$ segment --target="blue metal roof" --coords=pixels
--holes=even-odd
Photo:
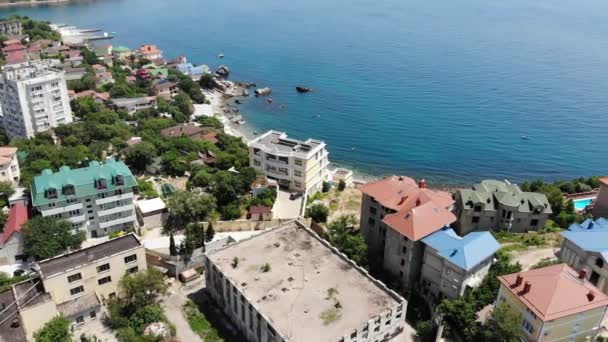
[[[584,250],[588,251],[604,253],[608,253],[608,219],[600,218],[596,220],[588,219],[580,224],[574,224],[569,227],[567,231],[561,233],[561,235]]]
[[[425,244],[436,250],[440,256],[461,268],[467,271],[472,269],[484,260],[496,253],[500,247],[499,244],[489,232],[472,232],[463,237],[458,236],[452,228],[446,227],[422,239]]]

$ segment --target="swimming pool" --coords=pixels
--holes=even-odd
[[[583,210],[596,198],[586,198],[584,199],[579,199],[573,200],[574,204],[576,210]]]

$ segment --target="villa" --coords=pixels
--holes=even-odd
[[[156,107],[156,96],[145,96],[147,97],[131,98],[114,98],[110,100],[110,106],[116,109],[121,109],[125,110],[129,113],[132,113],[136,111],[141,109],[152,108]]]
[[[136,50],[136,54],[141,58],[143,58],[147,59],[151,61],[159,59],[163,58],[162,57],[162,51],[159,49],[154,45],[142,44],[139,49]]]

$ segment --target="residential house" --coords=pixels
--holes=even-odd
[[[200,79],[200,77],[204,74],[211,74],[210,70],[208,66],[203,64],[204,65],[195,66],[191,63],[181,63],[183,64],[178,64],[176,65],[176,69],[182,73],[187,75],[196,80]]]
[[[463,237],[458,236],[453,229],[446,227],[422,239],[425,245],[423,263],[421,271],[421,286],[424,294],[431,294],[438,300],[445,298],[456,298],[464,295],[466,290],[479,286],[487,274],[493,262],[494,256],[501,246],[489,232],[473,232]]]
[[[18,184],[20,177],[20,169],[17,154],[18,148],[16,147],[4,146],[0,148],[0,180],[10,182],[14,185]]]
[[[326,341],[359,342],[388,341],[404,330],[407,305],[406,300],[371,276],[307,227],[297,221],[292,221],[250,238],[204,253],[204,260],[207,290],[220,309],[244,336],[245,341]],[[339,318],[323,318],[328,315]]]
[[[353,173],[351,170],[343,168],[336,168],[333,172],[331,176],[333,182],[337,184],[341,181],[343,181],[346,186],[351,186],[353,183]]]
[[[325,142],[312,139],[303,141],[289,138],[286,133],[271,130],[257,137],[249,142],[249,163],[259,174],[265,174],[268,178],[276,180],[281,188],[288,189],[292,191],[304,192],[312,194],[322,189],[322,183],[328,179],[329,175],[328,167],[329,161]]]
[[[129,48],[125,46],[120,46],[113,48],[112,54],[114,58],[121,60],[128,60],[131,56],[133,54]]]
[[[176,83],[165,80],[163,80],[151,86],[155,96],[161,97],[167,100],[171,100],[175,96],[178,94],[179,89]]]
[[[104,103],[110,99],[110,94],[107,92],[103,92],[99,93],[93,90],[86,90],[75,94],[74,96],[75,98],[90,97],[97,103]]]
[[[145,96],[147,97],[131,98],[114,98],[110,100],[110,106],[115,109],[121,109],[125,110],[129,113],[132,113],[138,110],[143,109],[152,108],[156,108],[156,96]]]
[[[84,67],[65,67],[63,68],[65,75],[66,82],[67,81],[74,80],[81,80],[84,76],[86,73],[86,68]]]
[[[259,205],[261,206],[251,206],[248,210],[247,214],[247,218],[253,221],[271,221],[273,218],[272,207],[265,206]]]
[[[0,34],[5,35],[3,36],[21,35],[22,33],[22,25],[20,20],[2,20],[4,21],[0,21]]]
[[[70,106],[65,75],[63,71],[51,67],[53,61],[37,61],[4,66],[0,79],[0,92],[2,120],[5,131],[10,138],[29,138],[40,132],[45,132],[58,125],[72,122],[72,114]]]
[[[505,230],[515,232],[535,231],[544,226],[549,216],[552,212],[551,207],[545,194],[532,192],[523,192],[518,186],[507,181],[485,180],[469,189],[462,189],[457,191],[455,195],[455,213],[458,218],[456,228],[459,235],[464,235],[475,230]]]
[[[204,150],[206,151],[198,152],[198,159],[194,160],[189,164],[194,165],[198,165],[203,166],[205,165],[213,167],[215,166],[216,158],[216,154],[209,150]]]
[[[139,70],[147,70],[148,75],[149,74],[150,78],[157,79],[166,79],[168,76],[168,69],[157,66],[156,64],[151,63],[146,65],[145,65]]]
[[[361,186],[362,198],[360,222],[360,229],[368,244],[370,260],[372,267],[381,267],[396,278],[406,287],[414,285],[419,279],[424,259],[425,246],[422,239],[453,223],[457,219],[451,212],[454,201],[449,193],[441,191],[436,191],[428,189],[424,180],[417,183],[411,178],[403,176],[392,176],[377,181],[371,182]]]
[[[147,59],[151,61],[159,59],[163,58],[162,57],[162,51],[159,49],[154,45],[142,44],[139,49],[135,50],[138,57]]]
[[[153,198],[151,199],[141,199],[136,202],[137,214],[138,219],[141,226],[148,228],[157,227],[163,227],[168,217],[168,210],[163,200],[159,198]]]
[[[111,72],[99,72],[95,74],[96,83],[98,86],[102,86],[109,83],[114,83],[114,81],[113,76]]]
[[[102,45],[97,45],[93,47],[93,51],[97,57],[103,57],[108,55],[112,55],[113,48],[111,44],[100,44]]]
[[[94,72],[95,73],[106,72],[107,70],[108,69],[104,66],[99,64],[95,64],[91,66]]]
[[[608,221],[604,218],[599,218],[595,220],[588,219],[580,224],[572,224],[567,231],[562,232],[563,240],[560,252],[560,259],[575,269],[584,272],[587,279],[595,286],[603,292],[608,294]]]
[[[516,314],[521,316],[522,341],[572,341],[579,342],[592,340],[596,335],[608,306],[608,297],[591,284],[584,276],[565,264],[560,264],[541,268],[497,277],[501,284],[497,299],[496,305],[508,305]]]
[[[25,260],[24,251],[24,245],[22,233],[21,234],[22,227],[28,220],[28,209],[23,203],[17,203],[10,207],[7,220],[6,219],[3,230],[0,234],[0,265],[7,265],[14,264],[21,260]]]
[[[44,170],[41,175],[35,177],[31,185],[32,204],[42,215],[67,220],[71,222],[74,229],[84,231],[88,238],[94,238],[130,228],[136,226],[136,220],[133,201],[133,191],[137,186],[137,182],[129,169],[123,162],[109,159],[103,164],[92,160],[87,167],[72,169],[66,166],[61,167],[59,171],[54,173],[50,170]]]
[[[160,131],[161,136],[170,138],[186,136],[196,140],[201,140],[210,142],[216,145],[219,141],[217,137],[217,132],[211,129],[207,128],[200,127],[192,123],[182,123],[182,124],[164,129]]]
[[[608,218],[608,177],[603,177],[599,179],[600,181],[600,186],[599,191],[597,197],[594,201],[593,205],[592,214],[594,218],[599,218],[604,217]]]

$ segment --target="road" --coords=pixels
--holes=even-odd
[[[187,297],[179,291],[181,284],[176,281],[170,286],[168,296],[164,298],[162,305],[168,320],[176,326],[176,334],[180,341],[184,341],[203,342],[203,340],[191,329],[187,320],[182,310],[183,305],[188,301]]]

